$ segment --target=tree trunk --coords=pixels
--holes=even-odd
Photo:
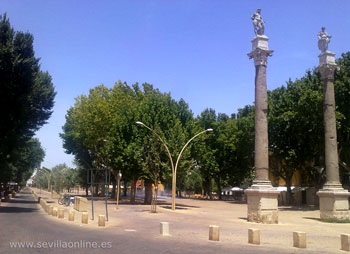
[[[152,186],[152,182],[153,181],[145,179],[145,191],[144,204],[151,204],[152,200],[152,191],[153,193]]]
[[[287,186],[286,201],[286,205],[291,205],[292,199],[292,194],[291,187],[292,181],[291,177],[289,177],[286,179],[285,180]]]
[[[125,180],[123,181],[124,185],[123,194],[125,198],[127,195],[127,182]]]
[[[216,182],[218,191],[218,199],[221,200],[222,200],[222,191],[220,178],[218,178]]]
[[[137,182],[135,178],[133,177],[131,181],[131,186],[130,197],[130,201],[131,203],[135,203],[136,189],[136,184]]]

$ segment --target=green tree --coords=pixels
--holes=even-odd
[[[337,134],[339,146],[338,147],[339,157],[340,173],[343,183],[347,183],[350,189],[350,128],[350,108],[348,103],[350,100],[350,52],[342,54],[341,58],[337,59],[337,63],[341,69],[335,73],[335,79],[334,83],[335,87],[335,95],[337,115],[337,125],[338,129]]]
[[[55,91],[49,74],[40,70],[39,58],[34,57],[33,41],[33,37],[30,33],[16,32],[11,26],[6,14],[0,16],[0,74],[1,78],[0,83],[0,113],[2,121],[0,128],[1,135],[0,138],[0,182],[6,182],[13,179],[7,177],[13,175],[10,171],[13,169],[13,163],[16,163],[18,153],[25,149],[29,141],[40,127],[45,124],[47,120],[51,115],[54,103]]]
[[[318,164],[323,150],[322,141],[323,134],[322,119],[322,101],[321,84],[318,76],[308,71],[303,78],[294,82],[289,81],[286,87],[280,87],[268,93],[269,97],[269,144],[271,153],[270,160],[270,166],[273,172],[277,177],[281,177],[286,183],[287,189],[287,203],[291,202],[291,193],[292,177],[297,170],[300,170],[302,174],[307,174],[307,169],[310,170]]]

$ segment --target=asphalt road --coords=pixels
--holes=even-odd
[[[28,189],[25,189],[8,203],[2,203],[0,210],[0,253],[91,253],[115,253],[120,254],[129,253],[165,253],[178,254],[189,253],[193,254],[206,253],[226,253],[262,254],[267,253],[316,253],[306,250],[291,248],[287,249],[283,248],[279,249],[275,248],[236,243],[233,242],[229,244],[225,243],[199,240],[194,239],[192,244],[182,242],[170,237],[162,237],[158,235],[146,234],[138,232],[128,232],[122,229],[115,227],[111,227],[100,229],[87,228],[75,226],[71,226],[49,218],[47,214],[41,209]],[[28,246],[26,247],[18,247],[19,242]],[[34,247],[27,247],[32,244]],[[17,244],[16,248],[13,246]]]

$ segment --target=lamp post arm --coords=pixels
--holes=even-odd
[[[183,152],[188,145],[193,139],[202,134],[208,131],[209,130],[205,130],[199,133],[194,136],[189,140],[188,141],[184,146],[180,152],[180,153],[177,159],[175,167],[175,174],[176,174],[178,163],[181,157]]]

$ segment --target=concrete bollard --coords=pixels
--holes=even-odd
[[[346,251],[350,251],[350,234],[341,234],[341,250]]]
[[[46,201],[44,201],[43,204],[43,208],[46,213],[47,211],[47,206],[48,206]]]
[[[83,212],[82,214],[82,218],[81,223],[84,224],[88,224],[88,213],[87,212]]]
[[[54,207],[52,211],[52,216],[57,217],[57,213],[58,211],[57,207]]]
[[[69,211],[68,221],[69,220],[70,221],[74,221],[75,217],[75,212],[73,211]]]
[[[248,229],[248,243],[253,244],[259,245],[260,243],[260,230],[258,229]]]
[[[163,236],[167,236],[171,235],[169,233],[169,223],[167,222],[160,222],[160,234]]]
[[[59,208],[58,211],[58,218],[63,219],[64,217],[64,213],[65,209],[63,208]]]
[[[8,198],[11,199],[12,199],[12,194],[8,194]]]
[[[306,234],[305,232],[295,231],[297,232],[293,232],[293,247],[302,248],[306,248]]]
[[[52,205],[47,205],[46,208],[46,212],[49,214],[51,206]]]
[[[53,211],[53,207],[51,204],[50,207],[48,209],[48,215],[52,215]]]
[[[99,215],[98,218],[98,226],[100,227],[104,227],[105,225],[105,215]]]
[[[219,235],[220,227],[215,225],[210,225],[209,228],[209,240],[215,241],[219,241]]]

